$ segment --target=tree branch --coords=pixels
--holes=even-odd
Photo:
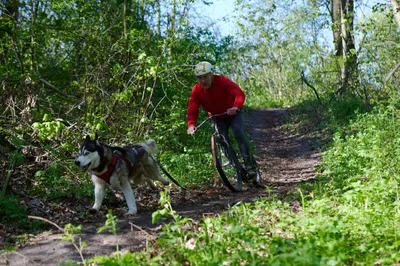
[[[316,96],[317,100],[321,103],[321,101],[319,95],[317,91],[307,80],[305,76],[304,71],[302,71],[301,74],[301,79],[307,86],[311,88]]]
[[[53,222],[45,218],[36,216],[30,216],[29,214],[28,218],[33,219],[41,220],[53,225],[54,226],[61,231],[64,232],[64,229],[60,227],[60,226]]]
[[[68,95],[64,93],[56,87],[55,86],[51,84],[47,81],[42,78],[40,78],[39,81],[40,81],[44,84],[49,88],[66,97],[70,98],[74,98],[74,96],[70,95]]]
[[[386,83],[397,70],[398,69],[400,68],[400,61],[391,71],[386,77],[384,80],[384,83]]]

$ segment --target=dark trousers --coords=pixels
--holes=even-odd
[[[233,133],[235,138],[238,143],[239,148],[244,160],[246,167],[250,165],[250,151],[249,144],[245,135],[244,130],[244,112],[242,111],[235,115],[230,116],[225,119],[221,120],[216,120],[216,122],[219,132],[224,136],[226,140],[230,143],[229,136],[229,128],[232,128]]]

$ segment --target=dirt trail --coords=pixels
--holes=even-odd
[[[303,134],[296,133],[283,129],[281,125],[283,120],[288,113],[288,109],[260,109],[250,113],[246,119],[251,138],[256,145],[257,159],[261,167],[263,182],[271,188],[273,193],[279,194],[294,188],[298,182],[315,178],[315,166],[319,163],[320,159],[315,135],[311,133]],[[268,192],[262,188],[245,187],[243,193],[232,193],[220,184],[212,193],[195,194],[191,192],[172,190],[171,195],[171,202],[174,208],[180,215],[199,220],[203,217],[217,214],[226,210],[232,205],[241,201],[250,202],[262,197],[268,197]],[[60,236],[55,228],[53,233],[42,234],[34,238],[14,252],[0,254],[0,265],[59,265],[60,262],[68,260],[81,261],[80,256],[71,243],[62,241]],[[151,221],[151,215],[157,208],[158,193],[149,191],[145,188],[139,188],[137,193],[139,208],[139,214],[134,217],[124,217],[119,215],[118,228],[118,237],[119,247],[122,252],[131,251],[140,251],[146,248],[147,239],[154,237],[160,230],[160,223],[153,225]],[[105,219],[104,213],[98,217],[91,217],[92,221],[85,221],[83,232],[79,237],[89,245],[83,251],[84,258],[91,258],[97,255],[112,255],[115,251],[115,237],[109,233],[96,233],[96,229],[104,225]],[[150,198],[154,205],[150,206],[140,206],[141,198]]]

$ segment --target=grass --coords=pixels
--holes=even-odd
[[[312,184],[306,184],[293,193],[286,202],[274,197],[259,200],[253,204],[240,204],[232,207],[229,211],[214,218],[204,218],[197,227],[190,221],[185,221],[186,226],[182,227],[179,218],[165,226],[155,245],[142,253],[128,253],[122,259],[127,265],[132,262],[139,265],[309,265],[391,265],[400,261],[400,240],[399,236],[400,206],[398,184],[400,166],[398,150],[400,135],[397,131],[400,125],[397,118],[398,110],[392,106],[377,106],[371,113],[360,112],[353,106],[353,112],[342,108],[348,117],[332,117],[330,121],[328,113],[338,106],[319,116],[326,120],[321,122],[333,132],[334,137],[323,157],[320,177]],[[302,207],[299,212],[294,212],[290,205],[291,200],[301,202]],[[98,257],[95,261],[101,265],[108,265],[114,258]]]

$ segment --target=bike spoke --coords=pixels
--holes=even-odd
[[[236,158],[229,158],[235,156],[230,154],[227,144],[216,141],[214,149],[215,147],[216,165],[217,169],[224,183],[231,191],[238,192],[242,190],[242,178],[240,172],[240,166]]]

